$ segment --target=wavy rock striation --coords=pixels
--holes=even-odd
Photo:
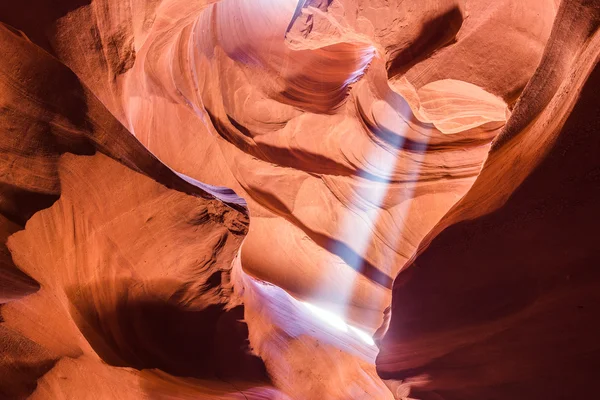
[[[1,397],[65,398],[448,399],[584,397],[597,360],[594,323],[596,187],[597,73],[599,8],[596,0],[424,0],[213,0],[55,0],[51,6],[40,0],[0,3],[0,205]]]

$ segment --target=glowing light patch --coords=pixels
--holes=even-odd
[[[368,333],[361,330],[357,328],[350,326],[350,329],[362,340],[369,345],[373,346],[375,344],[373,339]]]
[[[346,332],[351,331],[359,338],[364,342],[370,346],[372,346],[375,344],[371,336],[366,332],[362,330],[352,326],[348,324],[341,318],[333,313],[329,311],[316,306],[307,302],[301,301],[301,303],[313,314],[321,320],[326,323],[341,331]]]
[[[310,310],[313,314],[323,321],[327,323],[335,328],[344,332],[348,332],[348,325],[338,316],[331,312],[318,307],[306,302],[301,302],[304,306]]]

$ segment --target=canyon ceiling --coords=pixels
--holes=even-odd
[[[0,399],[273,399],[290,400],[409,399],[432,400],[531,400],[594,399],[600,363],[600,0],[24,0],[0,2]]]

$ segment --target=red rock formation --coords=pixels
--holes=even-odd
[[[247,230],[247,218],[238,202],[229,205],[213,197],[226,192],[190,184],[152,156],[64,66],[17,33],[3,26],[0,31],[4,53],[1,129],[4,161],[2,204],[4,239],[13,232],[2,260],[2,353],[0,394],[5,398],[85,398],[94,395],[103,398],[139,398],[178,395],[182,398],[244,398],[244,394],[258,399],[276,392],[268,387],[262,361],[249,353],[245,323],[237,322],[243,318],[243,304],[233,293],[231,278],[232,261]]]
[[[418,257],[394,282],[391,324],[377,361],[381,377],[397,380],[392,385],[398,393],[421,399],[480,399],[487,398],[540,399],[593,398],[593,385],[600,360],[598,312],[600,305],[597,266],[600,260],[597,249],[600,192],[598,182],[600,140],[597,135],[600,118],[600,69],[598,65],[600,53],[600,8],[597,3],[572,1],[561,5],[544,57],[516,106],[509,122],[494,144],[479,176],[467,194],[438,224],[421,246]]]
[[[578,351],[595,351],[591,340],[575,327],[569,336],[544,331],[590,321],[591,314],[549,321],[550,311],[580,288],[576,271],[592,274],[594,177],[593,132],[598,102],[588,90],[596,81],[598,7],[597,1],[558,0],[432,0],[424,1],[302,0],[88,0],[29,1],[0,3],[0,140],[0,291],[2,323],[0,395],[9,398],[168,398],[345,399],[534,397],[586,392],[571,388],[593,368],[594,355],[586,365]],[[561,390],[542,387],[542,379],[556,373],[543,353],[557,339],[580,339],[580,347],[566,348],[556,359],[575,365]],[[563,293],[558,282],[564,268],[573,286]],[[559,252],[549,260],[541,256],[551,250]],[[533,346],[534,338],[549,338]]]

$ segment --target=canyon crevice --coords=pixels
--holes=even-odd
[[[0,5],[0,399],[397,399],[448,400],[593,398],[595,376],[600,367],[600,278],[595,271],[600,264],[600,97],[600,2],[596,0],[300,0],[24,0]]]

